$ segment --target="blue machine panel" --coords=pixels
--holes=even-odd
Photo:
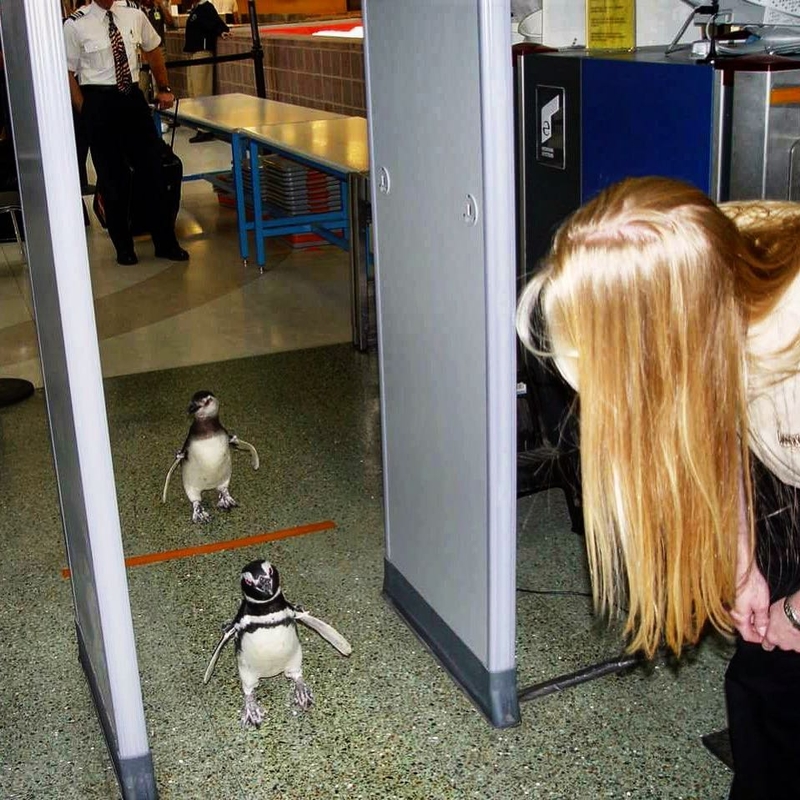
[[[581,201],[585,202],[606,186],[629,176],[659,175],[683,179],[706,192],[710,192],[713,161],[713,112],[714,70],[710,65],[663,62],[651,63],[635,60],[589,57],[581,60],[582,132],[582,156]]]

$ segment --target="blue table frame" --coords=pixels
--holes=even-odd
[[[234,146],[234,183],[236,192],[240,245],[244,260],[249,256],[248,232],[254,232],[257,261],[262,272],[266,262],[265,238],[295,233],[315,233],[328,242],[349,252],[351,284],[351,317],[354,345],[364,352],[374,340],[374,327],[369,312],[375,306],[370,301],[370,214],[368,178],[369,168],[366,119],[359,117],[348,117],[252,127],[237,131]],[[258,167],[261,153],[274,154],[333,177],[338,181],[340,205],[336,211],[287,216],[282,210],[270,208],[262,199],[262,176]],[[244,184],[245,160],[250,168],[251,182],[249,195]],[[253,221],[247,221],[248,204],[253,211]]]
[[[298,233],[314,233],[336,246],[348,251],[350,239],[350,207],[348,183],[349,171],[338,170],[274,144],[266,145],[251,138],[247,133],[241,131],[234,134],[232,143],[234,187],[236,197],[240,251],[245,264],[249,257],[248,231],[254,231],[256,261],[263,273],[266,262],[265,238]],[[340,210],[287,216],[263,201],[260,171],[257,167],[261,153],[266,151],[282,156],[295,162],[335,177],[339,182]],[[249,166],[251,180],[250,205],[253,211],[253,221],[247,221],[247,194],[244,184],[245,156]],[[271,215],[265,220],[265,213]]]

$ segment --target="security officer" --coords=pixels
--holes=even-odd
[[[202,59],[212,57],[216,50],[216,41],[218,37],[227,38],[231,35],[228,26],[221,18],[210,0],[190,0],[190,12],[186,22],[184,52],[188,53],[191,59]],[[204,97],[214,94],[214,64],[204,64],[197,66],[190,66],[186,71],[189,97]],[[188,140],[192,143],[204,142],[214,138],[213,132],[199,130]]]
[[[92,158],[103,195],[109,234],[116,249],[118,264],[129,265],[138,263],[129,224],[130,176],[131,166],[147,190],[151,201],[146,209],[156,257],[185,262],[190,256],[176,240],[161,159],[161,146],[145,99],[137,84],[138,73],[137,48],[141,49],[150,66],[157,88],[155,99],[160,110],[173,106],[174,96],[168,82],[160,38],[141,10],[130,0],[94,0],[70,16],[64,25],[64,31],[70,89],[73,105],[81,114],[88,133]]]
[[[191,10],[186,22],[184,52],[189,53],[191,58],[207,58],[212,56],[216,50],[216,41],[218,37],[227,38],[231,35],[229,27],[220,17],[210,0],[192,0]],[[213,94],[213,64],[188,67],[187,75],[189,95],[193,97],[205,97]]]
[[[175,21],[170,9],[170,4],[165,0],[141,0],[139,6],[148,18],[161,39],[162,47],[165,43],[165,32],[167,27],[172,28],[176,27]]]

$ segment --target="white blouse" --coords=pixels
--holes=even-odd
[[[780,354],[781,349],[791,342],[800,330],[800,273],[790,285],[769,317],[751,326],[748,332],[748,351],[758,362],[783,370],[786,374],[775,373],[771,376],[752,375],[748,386],[749,402],[749,444],[752,451],[765,466],[784,483],[800,487],[800,364],[789,360]]]

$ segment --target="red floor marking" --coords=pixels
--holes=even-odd
[[[271,532],[267,532],[239,539],[220,542],[216,542],[190,547],[126,558],[125,563],[126,567],[141,566],[165,561],[246,547],[253,545],[332,529],[336,527],[333,521],[327,520],[319,522]],[[70,568],[66,568],[61,571],[64,578],[69,578],[71,574]]]

